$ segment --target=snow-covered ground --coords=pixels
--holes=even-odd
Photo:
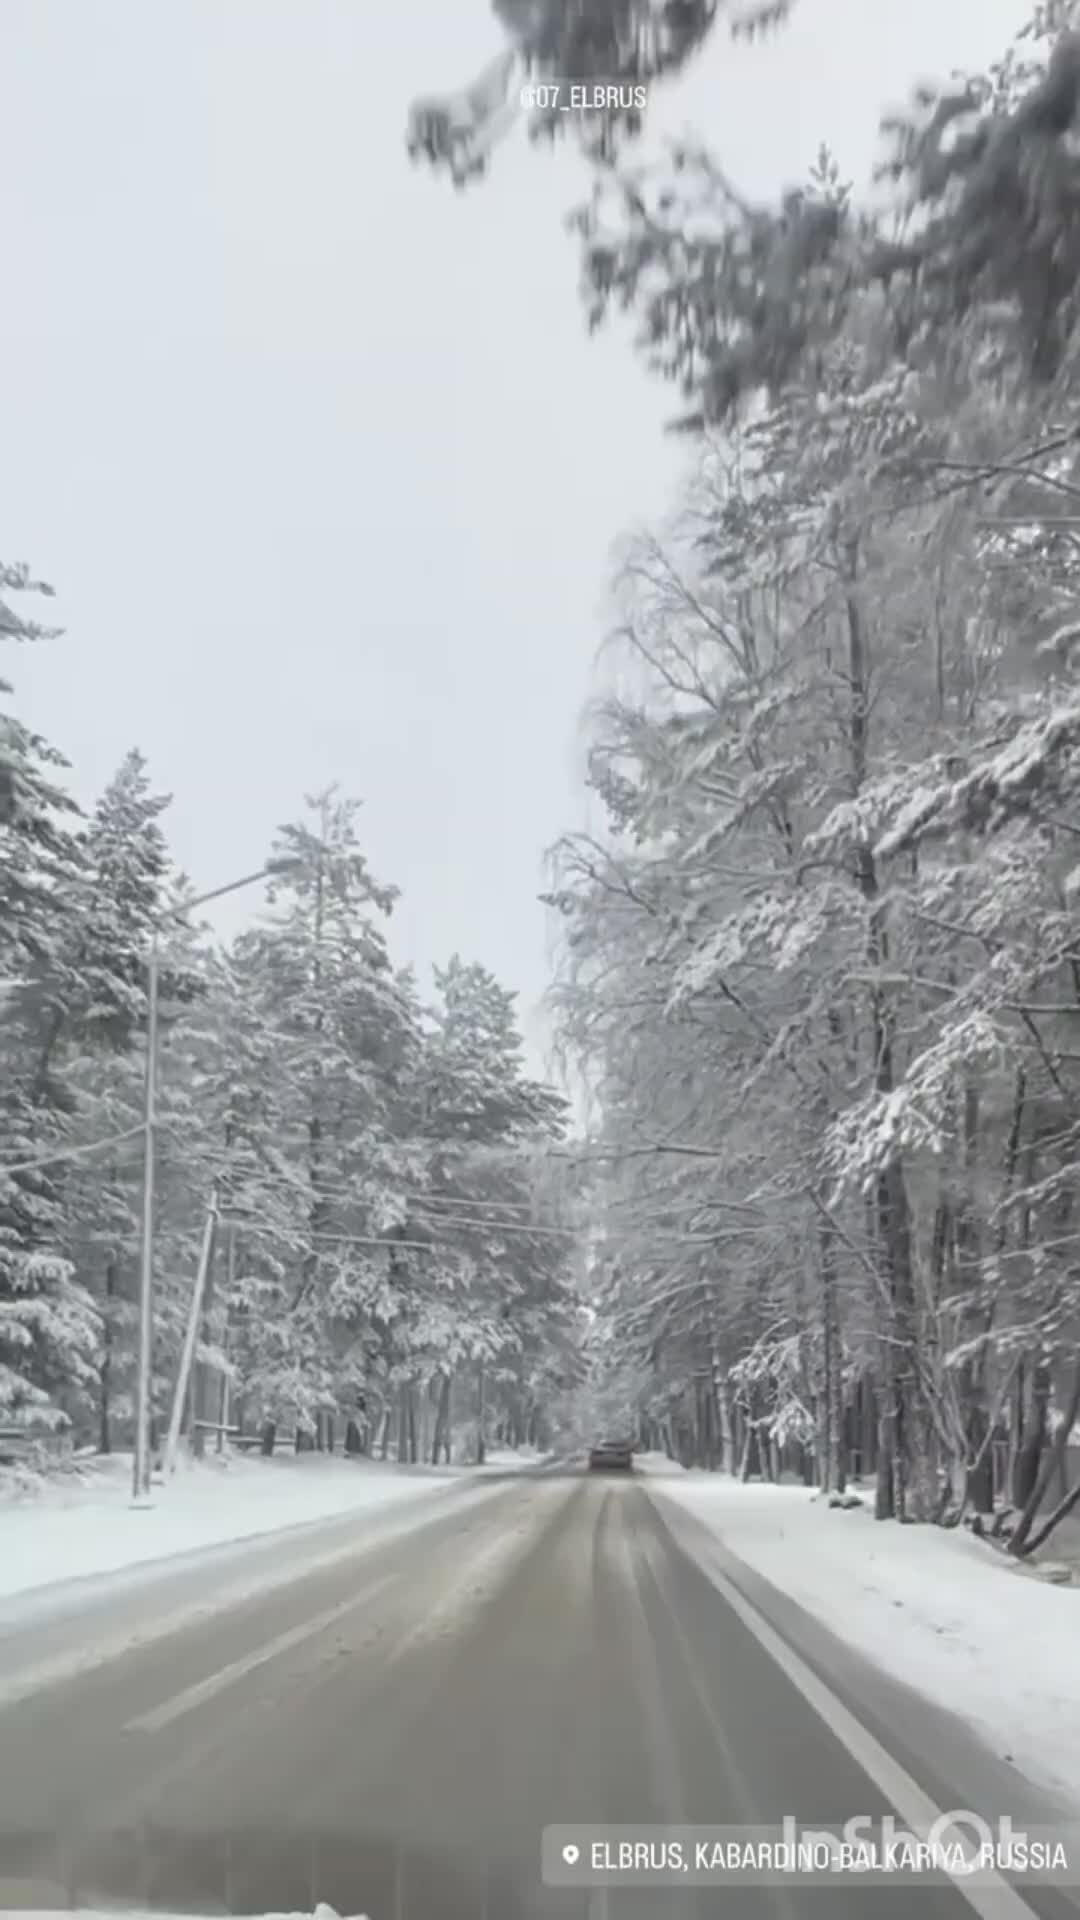
[[[654,1459],[658,1494],[676,1501],[715,1531],[726,1548],[882,1668],[966,1721],[999,1753],[1008,1753],[1031,1780],[1080,1804],[1080,1588],[1052,1586],[1016,1570],[1006,1557],[964,1532],[875,1522],[871,1504],[848,1510],[833,1509],[802,1486],[741,1484],[702,1472],[689,1472]]]
[[[200,1464],[182,1457],[173,1478],[152,1488],[152,1503],[143,1509],[132,1504],[130,1454],[80,1461],[79,1470],[36,1483],[22,1478],[0,1487],[0,1598],[70,1580],[83,1579],[343,1515],[382,1512],[483,1474],[476,1469],[411,1467],[317,1454],[281,1455],[268,1459],[232,1456],[225,1466],[212,1457]],[[525,1453],[493,1456],[486,1467],[501,1472],[537,1464],[538,1455]]]
[[[653,1477],[672,1479],[685,1482],[691,1477],[687,1471],[661,1453],[637,1453],[634,1458],[634,1470],[638,1473],[643,1473]],[[707,1476],[707,1481],[711,1485],[711,1478]]]
[[[547,1456],[535,1448],[523,1447],[517,1450],[509,1449],[501,1449],[487,1450],[485,1458],[485,1470],[494,1470],[500,1472],[519,1470],[540,1465]]]

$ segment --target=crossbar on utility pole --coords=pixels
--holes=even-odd
[[[191,1374],[206,1283],[209,1271],[215,1230],[218,1218],[218,1196],[216,1188],[208,1208],[200,1254],[166,1442],[164,1461],[165,1474],[170,1475],[175,1471],[180,1431],[187,1388]]]
[[[140,1305],[133,1499],[137,1502],[148,1498],[150,1489],[150,1453],[149,1434],[152,1349],[153,1231],[159,953],[158,929],[155,924],[152,932],[148,976],[147,1054],[144,1097],[144,1153],[140,1275]]]

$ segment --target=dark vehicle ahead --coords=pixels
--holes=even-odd
[[[631,1471],[633,1467],[633,1447],[631,1442],[615,1441],[606,1441],[594,1447],[589,1454],[589,1469],[595,1471]]]

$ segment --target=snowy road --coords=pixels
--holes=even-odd
[[[888,1920],[1020,1920],[1077,1913],[1055,1889],[963,1893],[945,1886],[861,1888],[615,1889],[604,1895],[544,1888],[540,1879],[541,1830],[547,1825],[633,1822],[775,1826],[788,1813],[806,1825],[892,1811],[883,1767],[917,1786],[940,1806],[1032,1819],[1015,1780],[951,1723],[852,1664],[821,1630],[797,1652],[806,1624],[756,1580],[751,1608],[733,1587],[720,1592],[696,1563],[693,1525],[641,1485],[552,1473],[513,1477],[480,1501],[448,1495],[422,1526],[323,1562],[308,1573],[0,1707],[0,1903],[7,1907],[131,1902],[206,1911],[305,1908],[317,1897],[375,1920],[663,1920],[739,1915],[753,1920],[857,1920],[870,1909]],[[77,1627],[70,1613],[0,1642],[0,1663],[32,1669]],[[166,1578],[136,1596],[144,1613],[177,1604]],[[811,1703],[807,1671],[828,1680]],[[768,1614],[784,1639],[769,1646]]]

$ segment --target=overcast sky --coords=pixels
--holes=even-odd
[[[396,959],[426,968],[456,951],[492,966],[531,1014],[548,980],[548,928],[537,900],[544,847],[583,818],[578,720],[601,636],[612,542],[671,506],[682,457],[660,434],[673,395],[653,386],[618,334],[587,338],[576,293],[576,254],[561,218],[588,183],[576,157],[530,150],[519,128],[496,154],[490,179],[464,194],[408,163],[402,136],[410,98],[468,80],[502,44],[485,0],[1,0],[0,204],[6,273],[0,553],[53,581],[66,638],[12,661],[17,711],[71,758],[76,796],[90,802],[130,745],[144,749],[158,787],[172,792],[171,845],[199,889],[253,869],[304,793],[335,781],[363,799],[367,853],[377,874],[403,889],[391,934]],[[704,131],[746,191],[768,193],[803,177],[824,137],[851,178],[868,177],[879,111],[919,77],[992,60],[1028,15],[1026,0],[799,0],[795,24],[766,47],[733,49],[721,36],[684,81],[653,96],[655,132]],[[237,900],[219,918],[227,932],[244,916]]]

